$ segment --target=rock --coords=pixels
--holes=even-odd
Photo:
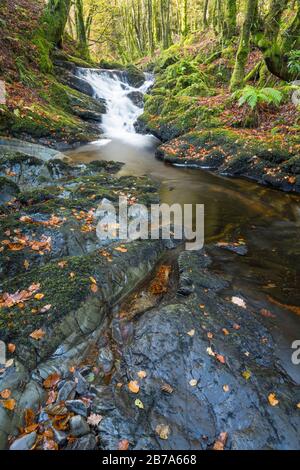
[[[21,437],[21,438],[15,440],[12,445],[11,445],[9,450],[17,451],[26,450],[30,450],[36,441],[37,434],[35,431],[31,433]]]
[[[133,91],[129,93],[128,92],[127,96],[137,107],[142,108],[143,108],[144,104],[144,96],[142,92],[137,91]]]
[[[91,433],[78,439],[74,442],[68,444],[68,445],[65,450],[95,450],[97,445],[96,436],[95,438],[94,434]]]
[[[85,404],[80,400],[67,400],[65,403],[66,406],[68,410],[82,416],[87,417],[87,408]]]
[[[99,364],[102,368],[105,374],[109,373],[112,369],[113,368],[114,360],[113,354],[110,348],[108,346],[100,349],[98,357],[98,362]]]
[[[88,425],[86,420],[81,416],[76,415],[78,416],[73,416],[70,420],[70,432],[72,436],[76,437],[80,437],[85,435],[89,433],[90,431],[89,425]]]
[[[67,442],[67,437],[68,437],[66,433],[62,431],[55,429],[55,427],[52,427],[52,428],[54,435],[54,439],[58,444],[60,446],[64,446]]]
[[[10,201],[17,196],[20,191],[18,185],[8,179],[4,177],[0,177],[0,204],[6,203]]]
[[[55,401],[59,402],[69,400],[73,400],[75,396],[75,391],[76,385],[74,382],[70,381],[66,381],[59,390],[57,398],[57,400]]]
[[[75,380],[76,384],[76,391],[79,395],[83,395],[87,393],[88,389],[88,384],[84,377],[79,373],[81,372],[76,371],[74,375]]]

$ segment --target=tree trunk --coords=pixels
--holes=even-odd
[[[270,9],[265,22],[265,29],[264,34],[258,42],[258,46],[263,53],[266,64],[270,72],[279,78],[286,81],[290,81],[295,78],[288,68],[288,54],[291,50],[300,48],[300,0],[297,0],[297,12],[288,26],[280,33],[280,23],[283,14],[288,5],[288,0],[271,0]]]
[[[225,16],[223,30],[223,34],[225,39],[230,39],[236,34],[237,24],[237,1],[235,0],[226,0],[225,7]]]
[[[62,48],[62,40],[65,28],[69,14],[72,0],[49,0],[44,14],[42,20],[44,24],[43,26],[45,37],[48,41],[56,47]]]
[[[239,45],[236,58],[235,65],[231,80],[230,89],[234,90],[242,87],[245,75],[245,68],[249,53],[250,49],[250,39],[251,31],[254,21],[257,9],[257,0],[247,0],[245,16],[241,32]]]
[[[86,28],[83,13],[83,4],[82,0],[75,0],[75,6],[76,30],[77,38],[79,49],[82,55],[87,58],[89,57],[89,53],[87,39]]]
[[[204,4],[203,15],[203,27],[206,28],[207,28],[208,24],[208,12],[209,0],[205,0]]]

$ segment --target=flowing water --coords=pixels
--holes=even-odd
[[[125,163],[118,175],[148,175],[160,183],[160,193],[161,201],[170,204],[177,203],[184,204],[191,203],[205,204],[205,242],[214,260],[214,268],[231,281],[234,289],[250,295],[257,308],[265,307],[267,302],[284,313],[286,333],[291,340],[295,339],[295,327],[300,332],[300,317],[296,315],[298,310],[278,308],[278,302],[300,307],[300,236],[300,197],[270,189],[242,179],[232,179],[219,176],[205,170],[180,168],[168,165],[155,158],[155,150],[158,143],[156,138],[150,135],[140,135],[135,132],[134,123],[143,110],[131,101],[127,94],[134,92],[145,93],[152,83],[152,77],[148,75],[143,86],[137,89],[129,85],[124,77],[111,71],[85,71],[81,69],[78,73],[94,87],[96,97],[105,99],[107,103],[107,114],[103,116],[101,140],[69,152],[69,156],[76,162],[86,162],[99,159],[119,161]],[[249,251],[244,257],[214,246],[217,241],[236,241],[243,238]]]

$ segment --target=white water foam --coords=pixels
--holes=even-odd
[[[100,99],[105,99],[107,111],[102,117],[102,122],[101,127],[104,133],[105,138],[94,143],[97,145],[106,145],[113,139],[120,140],[135,146],[148,146],[152,145],[156,139],[151,135],[142,135],[137,133],[134,125],[138,118],[143,112],[142,108],[137,106],[130,98],[128,94],[134,92],[145,94],[154,82],[152,74],[145,74],[145,82],[138,88],[131,86],[126,80],[126,74],[117,72],[94,69],[78,69],[78,76],[82,79],[86,80],[92,87],[94,91],[94,97]]]

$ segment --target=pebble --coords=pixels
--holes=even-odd
[[[66,406],[69,411],[73,412],[78,415],[80,415],[84,417],[87,417],[87,408],[84,403],[80,400],[67,400],[65,403]]]
[[[10,450],[18,451],[25,450],[30,450],[36,441],[37,434],[35,431],[22,437],[14,441],[12,445],[10,446]]]
[[[80,437],[90,433],[90,428],[86,421],[82,416],[76,415],[77,416],[73,416],[70,420],[70,434],[75,437]]]

